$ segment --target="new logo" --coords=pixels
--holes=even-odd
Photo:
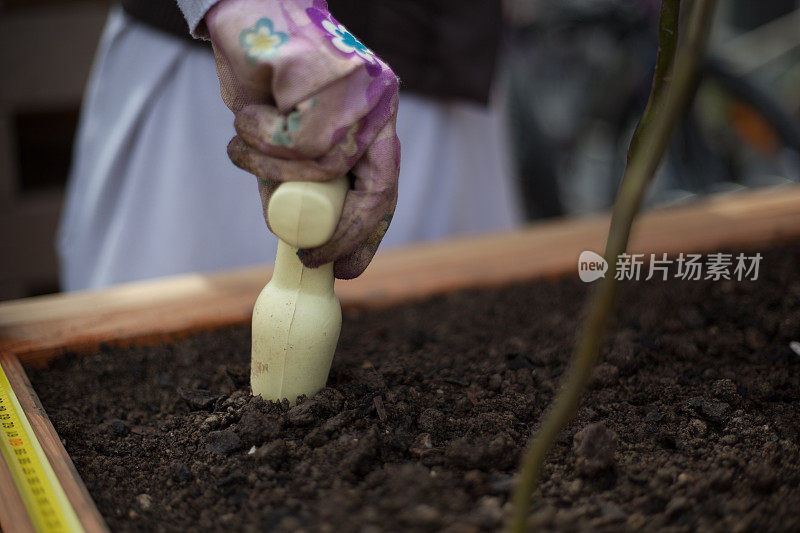
[[[592,282],[604,276],[608,269],[608,265],[603,257],[592,251],[587,250],[581,253],[578,260],[578,272],[580,279],[584,282]]]

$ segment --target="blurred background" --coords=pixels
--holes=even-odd
[[[648,95],[656,46],[655,21],[659,3],[615,0],[506,0],[504,26],[494,94],[502,102],[517,186],[527,220],[592,213],[610,208],[623,169],[629,140]],[[0,199],[0,300],[59,291],[55,239],[83,91],[111,2],[104,0],[0,0]],[[649,206],[681,203],[706,194],[796,182],[800,180],[800,8],[799,0],[721,0],[708,57],[703,63],[692,108],[681,122],[648,199]]]

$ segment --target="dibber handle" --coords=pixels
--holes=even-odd
[[[270,200],[268,208],[268,220],[273,233],[290,246],[300,249],[317,247],[327,242],[332,236],[340,218],[345,196],[348,188],[348,180],[345,175],[326,182],[286,182],[278,186]]]

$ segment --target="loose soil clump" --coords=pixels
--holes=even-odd
[[[249,396],[249,327],[237,327],[156,346],[119,349],[105,346],[96,354],[61,356],[46,370],[30,370],[31,381],[112,531],[228,530],[233,531],[481,531],[498,529],[507,514],[509,493],[522,449],[552,399],[565,370],[589,286],[572,280],[517,285],[503,289],[459,292],[388,310],[347,313],[327,389],[292,406]],[[544,470],[541,493],[532,510],[530,524],[553,530],[800,531],[800,355],[794,342],[800,339],[800,245],[763,253],[758,281],[655,281],[626,283],[604,354],[577,417],[559,441]]]

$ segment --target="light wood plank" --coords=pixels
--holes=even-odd
[[[88,491],[82,481],[70,458],[39,400],[17,357],[0,355],[4,371],[39,442],[80,521],[87,533],[107,533],[108,530]],[[0,495],[14,489],[13,481],[3,479],[0,472]],[[20,524],[19,531],[26,531],[24,519]],[[7,531],[17,531],[16,522],[10,522],[14,525]]]
[[[248,322],[256,296],[269,278],[269,268],[257,268],[206,275],[194,274],[115,286],[105,290],[37,297],[0,304],[0,349],[16,353],[23,363],[43,364],[54,355],[67,350],[89,350],[104,342],[119,344],[153,342],[189,334],[205,329]],[[523,230],[392,250],[379,254],[366,273],[356,280],[336,282],[336,290],[345,309],[386,307],[458,289],[494,286],[536,278],[575,275],[579,253],[587,249],[603,251],[608,225],[607,215],[540,223]],[[800,238],[800,185],[717,196],[686,206],[661,209],[645,213],[633,228],[630,251],[640,253],[669,253],[710,251],[725,248],[737,251],[746,251]]]

